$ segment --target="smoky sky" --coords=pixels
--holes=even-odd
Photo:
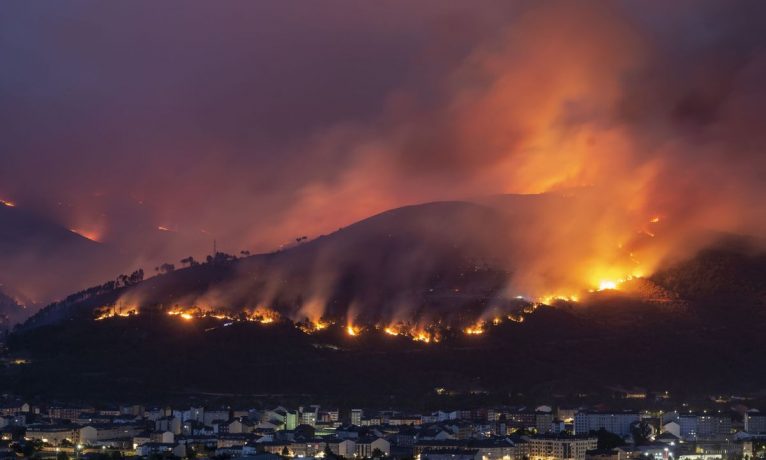
[[[420,1],[358,2],[325,0],[314,2],[3,2],[0,17],[0,195],[68,227],[84,230],[130,254],[125,266],[208,253],[213,238],[224,251],[272,249],[299,236],[323,234],[385,209],[411,203],[506,193],[538,193],[575,187],[604,187],[628,210],[681,216],[680,222],[754,234],[762,233],[766,134],[762,113],[766,102],[766,13],[758,2],[504,2]]]
[[[89,2],[34,4],[6,3],[0,29],[0,54],[4,63],[0,75],[0,119],[3,125],[1,191],[15,200],[51,213],[71,226],[93,227],[119,238],[120,228],[135,226],[137,222],[194,232],[204,229],[226,233],[220,219],[229,214],[250,214],[241,225],[263,223],[290,203],[292,190],[326,172],[316,170],[303,149],[308,139],[345,122],[361,123],[378,117],[389,94],[406,81],[418,78],[417,69],[424,58],[435,62],[469,52],[475,24],[488,14],[442,3],[370,5],[324,2],[288,6],[280,2],[234,2],[224,7],[203,3],[108,5]]]

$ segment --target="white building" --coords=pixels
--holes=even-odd
[[[663,424],[662,428],[662,432],[670,433],[677,437],[681,438],[681,429],[680,424],[676,421],[670,421]]]
[[[750,411],[745,414],[744,421],[744,429],[747,433],[754,434],[761,434],[766,433],[766,413],[762,413],[755,411]]]
[[[132,438],[138,434],[141,430],[140,426],[125,424],[95,424],[91,425],[87,425],[79,429],[79,443],[89,445],[99,441],[122,438]]]
[[[351,412],[351,423],[352,425],[361,426],[361,421],[363,414],[363,410],[361,409],[352,409]]]
[[[708,440],[727,440],[731,435],[732,426],[730,417],[726,415],[701,413],[703,414],[692,413],[680,415],[678,422],[680,426],[680,437],[685,441]]]
[[[624,437],[630,434],[630,428],[631,424],[640,420],[639,412],[598,412],[580,411],[575,415],[574,422],[574,430],[576,434],[586,434],[592,431],[599,431],[601,428],[607,431]]]
[[[564,436],[547,434],[534,436],[527,439],[527,446],[530,460],[584,460],[588,450],[592,450],[597,448],[598,441],[595,436]]]
[[[355,441],[355,452],[357,457],[364,458],[368,458],[372,457],[372,453],[377,449],[381,451],[386,456],[390,454],[390,444],[386,439],[373,437],[371,438],[362,438]]]

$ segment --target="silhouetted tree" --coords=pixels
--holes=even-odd
[[[602,428],[594,433],[596,435],[598,442],[598,449],[612,449],[621,446],[625,444],[623,438],[616,434],[610,432]]]
[[[180,260],[181,265],[187,265],[188,267],[192,267],[200,264],[191,256],[188,257]]]
[[[128,285],[134,285],[139,283],[143,281],[144,277],[144,273],[143,269],[139,269],[130,274],[128,280],[130,284]]]
[[[642,420],[631,423],[630,429],[635,445],[642,445],[648,443],[649,439],[653,433],[653,428],[647,421]]]
[[[206,263],[215,265],[219,264],[224,264],[228,262],[236,260],[236,256],[222,252],[218,252],[212,256],[208,255],[206,258]]]
[[[173,272],[175,270],[175,266],[172,264],[166,263],[161,264],[157,269],[161,274],[165,274]]]

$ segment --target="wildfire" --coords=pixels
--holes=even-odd
[[[14,202],[7,200],[0,199],[0,205],[2,205],[8,207],[15,207],[16,205]]]
[[[635,274],[626,277],[613,280],[608,279],[602,280],[598,283],[598,287],[595,291],[615,290],[619,290],[622,284],[623,284],[627,281],[629,281],[642,277],[639,275]]]
[[[602,280],[599,284],[598,291],[611,290],[616,290],[621,282],[622,281]]]
[[[176,317],[186,322],[199,318],[211,318],[227,322],[225,326],[246,321],[267,325],[282,320],[282,316],[275,310],[262,306],[237,312],[231,312],[209,306],[176,306],[166,311],[167,316]],[[456,330],[470,336],[483,335],[490,328],[499,326],[506,321],[521,323],[525,321],[527,315],[534,313],[538,308],[552,305],[555,301],[576,302],[580,299],[576,294],[563,295],[559,294],[540,297],[535,301],[526,300],[515,310],[509,312],[497,311],[463,328]],[[368,326],[389,336],[408,338],[413,341],[427,344],[440,342],[443,333],[450,334],[451,326],[443,324],[439,321],[424,323],[411,323],[404,320],[392,323]],[[311,334],[328,328],[336,323],[332,319],[304,317],[302,321],[293,324],[304,333]],[[102,320],[114,317],[130,317],[139,313],[139,309],[133,306],[120,308],[116,307],[102,307],[94,320]],[[637,271],[633,275],[617,278],[604,278],[594,284],[594,288],[589,292],[616,290],[624,283],[638,277]],[[346,319],[345,333],[350,337],[360,336],[367,327]],[[607,275],[617,270],[605,269],[598,273]],[[527,299],[519,296],[521,300]]]
[[[538,303],[533,303],[523,308],[523,313],[527,314],[531,314],[535,312],[538,307],[539,309],[540,304]]]
[[[347,334],[352,337],[357,336],[361,333],[361,329],[360,327],[349,324],[346,329]]]
[[[202,311],[196,308],[189,308],[185,309],[181,308],[176,308],[167,311],[167,315],[172,316],[176,316],[187,321],[193,320],[196,317],[203,317],[206,315]]]
[[[523,315],[509,315],[508,314],[507,319],[513,322],[521,323],[524,322],[525,319]]]
[[[396,336],[397,336],[400,334],[399,330],[393,327],[386,327],[385,329],[384,327],[384,332],[389,335]]]
[[[464,333],[468,335],[479,335],[484,333],[485,331],[484,327],[485,325],[484,321],[479,321],[473,325],[465,328]]]
[[[547,295],[539,298],[539,303],[546,304],[544,305],[549,305],[554,302],[558,301],[565,302],[578,302],[579,296],[575,294],[569,295]],[[531,313],[534,309],[528,312],[524,311],[527,313]]]
[[[430,342],[438,343],[440,339],[439,333],[435,332],[432,333],[427,331],[412,331],[411,336],[412,340],[425,343],[432,343]]]
[[[256,322],[263,324],[269,324],[273,323],[279,319],[280,315],[276,311],[263,307],[259,307],[254,310],[246,312],[246,317],[247,321],[251,321]]]
[[[301,331],[307,334],[311,334],[328,328],[333,323],[320,318],[315,320],[306,319],[302,321],[295,324]]]
[[[138,308],[119,309],[114,307],[103,307],[97,311],[101,312],[94,318],[97,321],[104,320],[109,318],[118,317],[122,317],[124,318],[140,314]]]
[[[440,334],[437,326],[432,324],[427,326],[419,325],[414,325],[401,321],[382,328],[382,330],[386,335],[407,337],[416,342],[429,343],[438,343],[440,339]],[[381,326],[376,326],[376,329],[381,329]]]
[[[628,256],[630,261],[635,267],[631,270],[621,269],[614,267],[598,270],[593,277],[592,287],[588,292],[593,292],[613,290],[620,290],[622,283],[643,277],[643,271],[639,268],[640,264],[633,252],[629,252]]]

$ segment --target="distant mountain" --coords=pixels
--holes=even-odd
[[[0,289],[0,332],[9,328],[13,324],[22,319],[25,319],[26,315],[25,308],[21,305],[13,298],[9,296]]]
[[[514,219],[486,206],[462,202],[441,202],[400,208],[377,215],[332,233],[281,251],[233,260],[221,259],[152,278],[128,289],[119,289],[64,308],[60,305],[43,310],[29,324],[42,324],[59,319],[67,314],[87,314],[97,307],[114,304],[121,299],[140,308],[181,305],[204,305],[233,310],[267,304],[289,317],[318,316],[345,317],[348,310],[369,322],[406,314],[411,317],[464,313],[466,308],[481,308],[503,286],[507,276],[500,262],[510,249],[503,247]],[[320,311],[318,303],[328,306],[326,311]]]
[[[525,268],[534,249],[519,244],[529,234],[530,222],[540,222],[541,216],[571,216],[571,203],[557,195],[507,195],[487,198],[473,202],[436,202],[397,208],[368,218],[332,233],[276,252],[239,258],[219,254],[202,263],[189,260],[185,266],[128,287],[98,289],[43,309],[23,326],[28,328],[60,321],[70,317],[91,318],[103,307],[115,306],[124,310],[165,311],[175,308],[196,308],[234,314],[244,310],[267,307],[292,320],[351,319],[368,324],[385,324],[394,321],[407,321],[419,324],[436,322],[464,326],[495,308],[501,313],[515,307],[505,290],[510,275]],[[661,270],[652,278],[627,284],[635,298],[646,300],[691,298],[703,279],[708,290],[730,289],[724,293],[731,298],[740,283],[759,283],[762,265],[748,266],[751,249],[734,243],[746,240],[732,237],[718,251],[703,251],[697,261]],[[722,267],[718,259],[708,260],[713,254],[726,254],[728,265]],[[722,273],[703,273],[698,265],[703,262]],[[750,289],[747,295],[758,297],[763,294]]]
[[[20,208],[0,204],[0,282],[8,292],[28,303],[43,302],[51,298],[65,294],[77,286],[90,284],[96,280],[94,267],[103,264],[112,259],[113,253],[111,248],[88,239],[55,223]]]

